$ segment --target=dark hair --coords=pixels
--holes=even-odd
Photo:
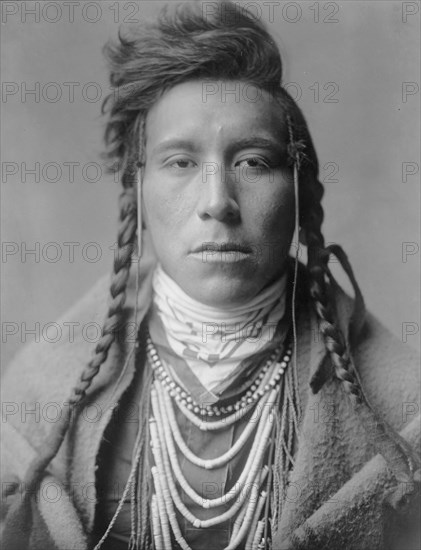
[[[323,187],[318,178],[318,160],[305,120],[298,106],[282,86],[282,63],[277,45],[262,24],[243,7],[224,1],[211,3],[213,11],[205,16],[203,8],[206,4],[189,2],[166,7],[152,24],[143,22],[138,26],[119,33],[119,43],[106,45],[105,52],[110,68],[110,80],[114,91],[104,100],[103,111],[108,117],[105,133],[108,160],[114,163],[114,169],[121,170],[123,190],[120,200],[120,223],[118,235],[119,252],[116,256],[110,292],[112,299],[100,339],[94,353],[69,399],[68,416],[64,416],[53,432],[43,455],[32,467],[29,477],[33,483],[57,452],[69,426],[71,408],[79,404],[107,356],[121,323],[132,253],[136,239],[137,222],[134,177],[143,161],[143,145],[145,118],[150,108],[165,91],[182,82],[199,78],[250,82],[274,95],[280,106],[285,120],[286,135],[291,151],[300,152],[299,181],[300,222],[305,235],[308,252],[307,269],[310,295],[320,322],[320,330],[331,358],[334,372],[355,404],[366,403],[351,357],[347,342],[335,319],[335,305],[329,290],[331,275],[328,266],[329,254],[337,251],[334,247],[326,248],[321,229],[324,215],[321,203]],[[310,382],[316,393],[327,379],[319,371]],[[385,442],[384,427],[376,422],[377,436]],[[394,446],[403,447],[396,434]]]
[[[278,47],[263,25],[245,9],[229,2],[211,3],[212,11],[204,16],[204,8],[208,3],[191,2],[164,7],[157,21],[132,28],[124,35],[120,32],[118,44],[106,44],[105,53],[109,63],[113,90],[102,105],[109,118],[105,133],[105,140],[108,147],[107,157],[122,174],[122,184],[130,190],[138,164],[143,162],[142,147],[144,123],[149,109],[166,90],[182,82],[195,79],[237,80],[253,84],[257,87],[270,93],[280,107],[287,130],[287,116],[292,129],[294,142],[300,144],[303,150],[300,172],[299,200],[300,206],[300,222],[305,234],[308,247],[308,269],[311,279],[310,292],[319,316],[323,321],[321,328],[339,378],[344,381],[346,390],[359,398],[359,387],[350,370],[349,363],[345,358],[345,341],[334,325],[333,316],[325,288],[327,257],[321,253],[325,247],[321,228],[323,217],[321,202],[323,188],[318,179],[318,160],[306,122],[300,109],[282,85],[282,63]],[[133,201],[132,218],[136,206]],[[135,240],[135,227],[131,236]],[[284,138],[289,141],[288,131]],[[126,219],[125,211],[120,218]]]

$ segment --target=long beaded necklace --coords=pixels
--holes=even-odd
[[[268,466],[264,464],[277,416],[276,408],[278,403],[282,377],[291,357],[290,348],[279,361],[280,349],[276,350],[260,370],[254,383],[237,402],[224,407],[200,407],[183,388],[176,384],[165,369],[149,336],[147,340],[147,355],[155,376],[151,391],[150,444],[155,465],[151,468],[154,488],[151,503],[151,513],[153,537],[156,550],[172,550],[172,536],[183,550],[191,550],[178,525],[176,510],[195,528],[205,529],[235,518],[229,543],[224,550],[235,550],[244,541],[246,550],[257,550],[265,544],[263,536],[266,521],[260,518],[267,501],[270,487],[263,487],[269,472]],[[186,460],[205,470],[217,468],[228,463],[253,438],[244,469],[233,487],[221,497],[206,500],[190,486],[178,462],[177,448]],[[220,457],[206,460],[198,457],[187,447],[177,423],[174,405],[183,413],[186,418],[202,431],[218,431],[224,429],[252,413],[247,425],[234,445]],[[183,502],[177,490],[177,483],[192,501],[204,509],[215,508],[234,501],[226,511],[210,519],[202,520],[193,515]],[[218,420],[210,420],[211,416],[218,416]],[[251,487],[251,491],[244,490]]]

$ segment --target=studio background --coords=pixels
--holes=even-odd
[[[128,19],[142,19],[156,13],[163,2],[121,2],[74,2],[73,23],[68,9],[56,2],[2,2],[1,64],[2,96],[2,209],[2,364],[6,364],[25,341],[56,339],[58,333],[52,324],[93,285],[100,276],[111,271],[117,226],[119,184],[100,167],[104,121],[100,114],[101,101],[110,90],[101,48],[108,38],[116,38],[119,25]],[[419,348],[420,273],[419,264],[419,177],[420,125],[419,120],[420,44],[418,3],[385,1],[301,2],[239,2],[263,18],[280,43],[285,69],[284,82],[305,113],[318,154],[325,188],[324,206],[326,214],[324,230],[326,241],[340,243],[348,254],[366,300],[367,307],[407,344]],[[345,281],[336,266],[332,266],[340,281]],[[65,326],[60,338],[69,338]]]

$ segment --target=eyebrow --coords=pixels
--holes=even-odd
[[[197,152],[198,149],[197,142],[192,141],[189,139],[178,138],[169,139],[165,140],[156,146],[152,151],[152,155],[156,155],[161,154],[168,151],[176,149],[181,149],[186,150],[192,152]]]
[[[232,152],[236,152],[242,149],[256,147],[266,149],[270,149],[277,152],[281,152],[285,149],[284,145],[278,140],[261,136],[249,136],[235,141],[235,142],[228,147]],[[197,141],[193,141],[189,139],[177,138],[172,138],[163,141],[152,150],[152,155],[157,155],[176,149],[180,149],[192,152],[197,152],[199,148]]]
[[[284,146],[281,141],[274,138],[268,138],[261,136],[249,136],[238,140],[229,147],[234,151],[237,151],[242,149],[255,147],[265,149],[269,149],[274,150],[278,152],[283,150]]]

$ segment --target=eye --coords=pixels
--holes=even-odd
[[[236,162],[235,166],[248,168],[254,168],[269,169],[270,167],[270,163],[266,160],[260,157],[249,157],[244,159],[243,159]]]
[[[179,170],[185,170],[190,168],[194,168],[197,164],[191,160],[187,158],[177,158],[175,159],[171,159],[166,165],[170,167]]]

